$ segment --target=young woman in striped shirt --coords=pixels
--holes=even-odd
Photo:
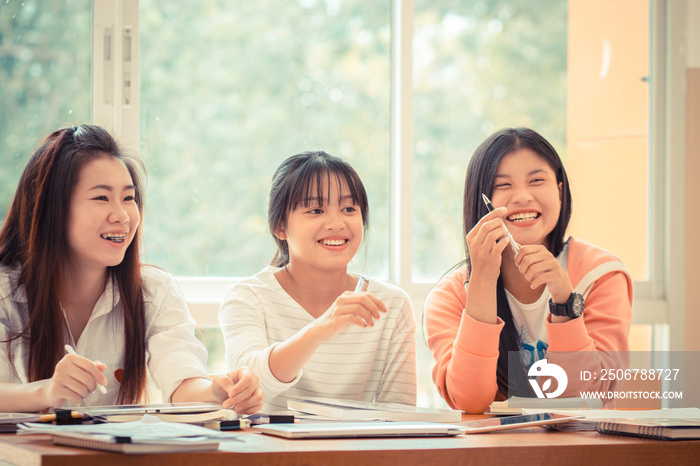
[[[229,290],[218,315],[224,336],[229,367],[249,366],[259,375],[267,412],[285,410],[287,396],[395,402],[416,404],[415,321],[410,301],[405,292],[395,286],[369,279],[355,292],[362,277],[348,272],[348,265],[359,249],[368,223],[368,198],[362,182],[352,167],[339,157],[319,151],[299,154],[286,159],[275,172],[269,198],[268,225],[279,249],[271,264],[255,275],[235,283]]]

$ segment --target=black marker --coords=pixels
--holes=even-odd
[[[503,224],[506,236],[508,237],[510,244],[516,255],[519,251],[519,248],[511,234],[506,227],[504,222],[501,220]],[[484,201],[489,212],[493,211],[495,208],[491,202],[486,195],[482,193],[482,197]]]

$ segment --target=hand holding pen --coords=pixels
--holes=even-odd
[[[64,348],[68,354],[73,355],[77,355],[76,351],[75,351],[71,345],[65,344]],[[107,392],[106,388],[105,386],[107,382],[105,377],[105,382],[106,383],[102,384],[97,383],[97,388],[102,394],[106,394]],[[99,361],[94,361],[95,366],[96,365],[104,365]],[[101,377],[104,378],[104,376]]]
[[[505,222],[501,219],[502,224],[506,235],[509,240],[509,243],[515,254],[519,253],[519,247],[509,231],[505,226]],[[489,199],[486,195],[482,193],[482,197],[487,208],[489,212],[492,212],[495,208]]]
[[[314,337],[321,341],[328,341],[333,339],[342,331],[350,325],[355,325],[361,327],[373,327],[375,320],[380,318],[381,314],[387,312],[387,308],[383,302],[371,294],[362,291],[367,280],[360,276],[354,290],[342,293],[326,311],[313,322]]]
[[[517,251],[517,244],[507,236],[502,218],[507,212],[506,207],[496,208],[484,196],[488,211],[466,235],[467,253],[469,268],[469,282],[473,281],[475,278],[484,283],[486,287],[495,282],[499,278],[502,261],[502,254],[509,244]],[[504,241],[505,237],[509,240]]]
[[[67,355],[56,364],[53,376],[46,381],[43,398],[48,407],[60,407],[67,401],[78,403],[97,389],[107,391],[104,386],[108,382],[103,373],[106,368],[104,364],[98,361],[92,361],[76,354],[74,349],[66,344]]]

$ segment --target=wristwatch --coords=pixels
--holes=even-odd
[[[550,298],[549,302],[550,314],[557,316],[565,316],[573,318],[576,318],[582,315],[584,307],[584,299],[582,295],[574,291],[571,294],[567,302],[562,304],[558,303],[554,303]]]

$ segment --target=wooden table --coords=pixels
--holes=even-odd
[[[289,440],[251,432],[241,433],[236,441],[223,442],[218,452],[136,455],[125,455],[51,445],[49,437],[44,435],[21,436],[10,434],[0,435],[0,464],[81,466],[86,465],[108,466],[126,464],[132,466],[160,464],[169,466],[192,465],[313,465],[317,464],[386,466],[391,464],[410,465],[425,465],[484,464],[493,466],[497,464],[538,465],[580,464],[595,465],[605,464],[620,465],[700,464],[700,441],[665,441],[599,434],[595,432],[558,432],[537,427],[528,429],[476,435],[465,435],[449,438],[307,440]]]

